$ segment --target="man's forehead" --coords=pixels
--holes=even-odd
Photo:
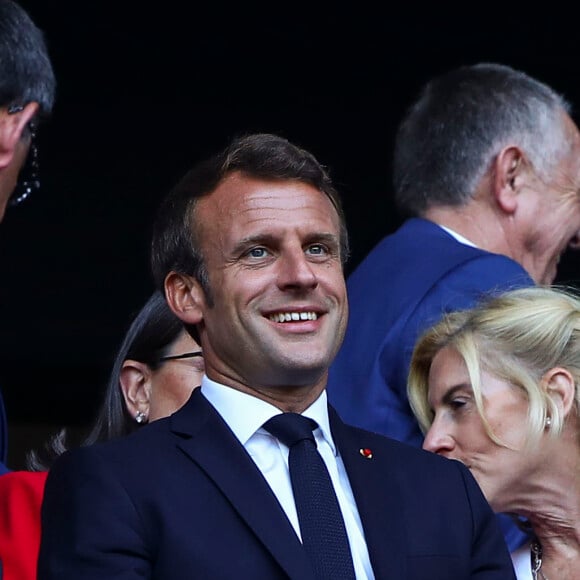
[[[220,246],[223,251],[244,242],[270,241],[288,239],[288,236],[298,236],[311,239],[317,236],[336,237],[338,243],[340,236],[340,221],[336,210],[326,195],[310,185],[293,180],[285,181],[263,181],[256,179],[245,179],[243,183],[233,181],[209,195],[199,200],[196,210],[196,221],[199,241],[202,246]]]
[[[321,212],[337,214],[328,196],[311,185],[297,180],[270,180],[251,177],[238,174],[233,174],[222,181],[214,191],[197,202],[197,208],[201,214],[212,214],[223,218],[227,217],[235,221],[243,221],[244,216],[251,217],[256,212],[278,211],[307,213],[312,212]]]

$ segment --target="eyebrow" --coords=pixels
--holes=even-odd
[[[308,242],[306,243],[320,242],[324,243],[338,247],[340,243],[338,235],[329,233],[318,232],[320,233],[314,233],[307,237]]]
[[[268,234],[264,233],[245,237],[239,240],[234,246],[234,250],[242,249],[247,246],[258,243],[258,244],[269,243],[273,242],[276,238],[272,234]]]

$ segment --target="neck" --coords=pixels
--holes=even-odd
[[[518,255],[510,228],[509,220],[505,218],[500,219],[495,215],[490,215],[489,210],[473,200],[467,205],[458,207],[436,206],[430,208],[421,216],[439,225],[449,228],[467,239],[481,249],[494,253],[505,255],[517,261]]]
[[[547,579],[580,578],[580,451],[576,435],[576,426],[569,425],[557,440],[544,440],[543,448],[525,474],[520,473],[510,492],[511,497],[496,508],[518,514],[528,519],[542,550],[542,572]],[[538,573],[537,578],[541,580],[542,576]]]
[[[206,368],[206,373],[209,378],[218,383],[260,399],[276,407],[284,412],[288,412],[301,413],[316,401],[324,390],[326,385],[327,373],[318,381],[314,384],[298,385],[275,385],[267,384],[263,381],[259,384],[249,384],[245,381],[241,381],[238,377],[215,372],[215,369],[210,369]]]

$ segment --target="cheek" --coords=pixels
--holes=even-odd
[[[154,420],[168,416],[178,410],[188,399],[195,387],[199,386],[201,379],[199,373],[188,370],[163,373],[154,384],[152,394],[150,406],[150,419]]]
[[[552,236],[561,238],[563,237],[567,238],[570,234],[576,232],[580,226],[580,204],[575,202],[573,203],[568,203],[560,207],[556,213],[555,211],[554,228],[552,231]]]
[[[513,449],[520,449],[523,445],[525,441],[525,432],[524,427],[526,423],[526,417],[519,417],[515,412],[512,419],[505,419],[496,425],[492,425],[494,432],[503,443]]]
[[[464,454],[471,455],[485,455],[493,453],[495,445],[485,430],[479,415],[472,414],[456,427],[454,435],[457,445]],[[497,433],[497,426],[492,425],[492,426]]]
[[[342,305],[343,308],[347,309],[347,293],[345,281],[342,269],[339,265],[334,264],[325,269],[324,268],[317,272],[317,277],[318,283],[324,294],[325,294],[333,298],[337,303]]]
[[[528,405],[526,400],[519,397],[506,402],[487,418],[494,434],[499,438],[501,442],[513,449],[521,449],[524,444],[526,438],[527,424],[528,419],[527,414]]]
[[[186,381],[186,388],[190,394],[194,387],[201,386],[201,381],[204,374],[204,370],[199,368],[192,368],[187,374],[184,380]]]
[[[217,277],[212,282],[211,288],[213,300],[213,306],[208,308],[205,313],[208,318],[213,315],[216,319],[213,326],[222,327],[234,318],[238,317],[238,313],[245,310],[254,300],[262,298],[269,290],[272,285],[272,277],[265,272],[254,272],[249,277],[246,272],[230,271],[225,275]]]

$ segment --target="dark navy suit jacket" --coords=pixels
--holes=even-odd
[[[446,312],[470,307],[485,294],[535,284],[524,269],[512,259],[460,243],[436,224],[416,217],[407,221],[393,234],[384,238],[349,276],[347,283],[350,313],[345,340],[331,368],[327,390],[329,400],[347,423],[371,430],[417,446],[422,446],[423,436],[408,403],[406,384],[411,355],[416,341],[421,332],[433,324]],[[519,532],[508,538],[511,549],[521,544],[523,537]]]
[[[38,580],[187,579],[193,578],[270,580],[277,579],[315,580],[301,544],[272,491],[247,452],[208,401],[196,390],[186,405],[172,417],[155,422],[126,438],[69,452],[58,460],[49,474],[42,513],[42,536]],[[360,514],[372,565],[377,579],[410,580],[515,579],[511,561],[497,522],[470,472],[461,464],[344,424],[330,408],[331,429],[347,471]],[[360,449],[371,449],[373,458],[364,457]]]

